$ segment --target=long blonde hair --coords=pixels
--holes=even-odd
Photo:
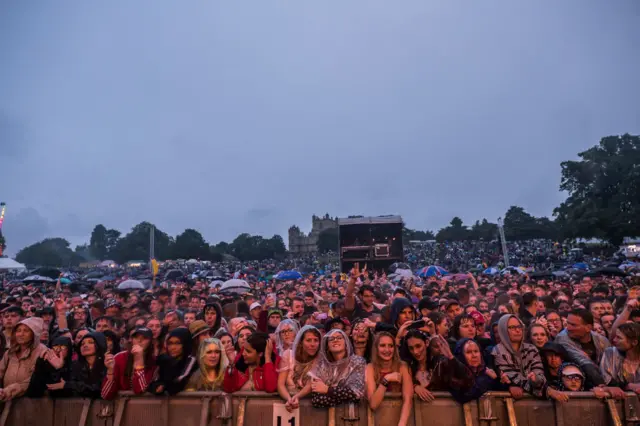
[[[394,348],[393,357],[392,356],[391,367],[393,372],[399,372],[402,364],[403,366],[403,362],[400,358],[399,351],[395,344],[395,340],[393,336],[388,332],[383,331],[376,334],[373,345],[371,359],[371,363],[374,369],[374,379],[376,384],[379,383],[381,374],[381,361],[379,357],[378,351],[378,347],[380,340],[384,337],[390,338],[393,344]]]
[[[207,338],[202,341],[198,349],[198,358],[199,367],[202,383],[215,388],[221,388],[223,383],[225,370],[228,365],[228,360],[222,344],[220,340],[216,338]],[[207,380],[207,369],[204,364],[203,359],[206,353],[206,349],[210,344],[216,345],[220,351],[220,358],[216,372],[216,379],[210,383]]]

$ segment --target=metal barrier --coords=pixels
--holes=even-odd
[[[400,394],[389,394],[375,412],[370,411],[365,400],[358,404],[341,406],[334,409],[319,409],[312,407],[308,399],[300,401],[300,409],[291,414],[284,410],[283,402],[277,395],[258,392],[240,392],[230,395],[217,392],[191,392],[179,394],[173,397],[135,396],[129,392],[122,392],[116,401],[77,399],[19,399],[5,403],[0,414],[0,426],[249,426],[396,426],[403,402]],[[485,395],[480,400],[461,405],[454,401],[448,393],[435,393],[436,400],[427,404],[415,398],[408,426],[453,425],[478,426],[549,426],[598,425],[625,426],[640,425],[640,403],[636,394],[628,393],[626,399],[621,401],[595,399],[591,393],[569,393],[570,401],[562,404],[525,397],[515,402],[508,393],[493,392]]]

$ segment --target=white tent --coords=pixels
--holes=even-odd
[[[25,270],[26,268],[24,265],[12,259],[8,258],[0,258],[0,270]]]

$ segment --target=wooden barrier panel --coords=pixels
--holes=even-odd
[[[3,404],[0,416],[0,426],[244,426],[396,426],[402,407],[401,394],[389,394],[375,412],[369,409],[366,401],[327,410],[312,407],[308,399],[300,401],[300,409],[293,413],[286,412],[282,401],[277,395],[260,392],[241,392],[230,395],[219,392],[194,392],[182,393],[173,397],[135,396],[131,393],[123,392],[116,401],[77,399],[19,399]],[[455,402],[448,393],[435,393],[436,400],[427,404],[415,398],[408,426],[453,425],[478,426],[588,426],[621,426],[640,425],[640,402],[637,395],[629,393],[624,401],[596,400],[591,393],[569,393],[570,401],[563,404],[526,397],[515,402],[508,393],[493,392],[463,406]]]

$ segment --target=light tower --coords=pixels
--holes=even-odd
[[[2,227],[4,220],[6,208],[6,203],[4,202],[0,202],[0,258],[3,254],[3,252],[5,245],[5,240],[3,236],[2,229]]]

